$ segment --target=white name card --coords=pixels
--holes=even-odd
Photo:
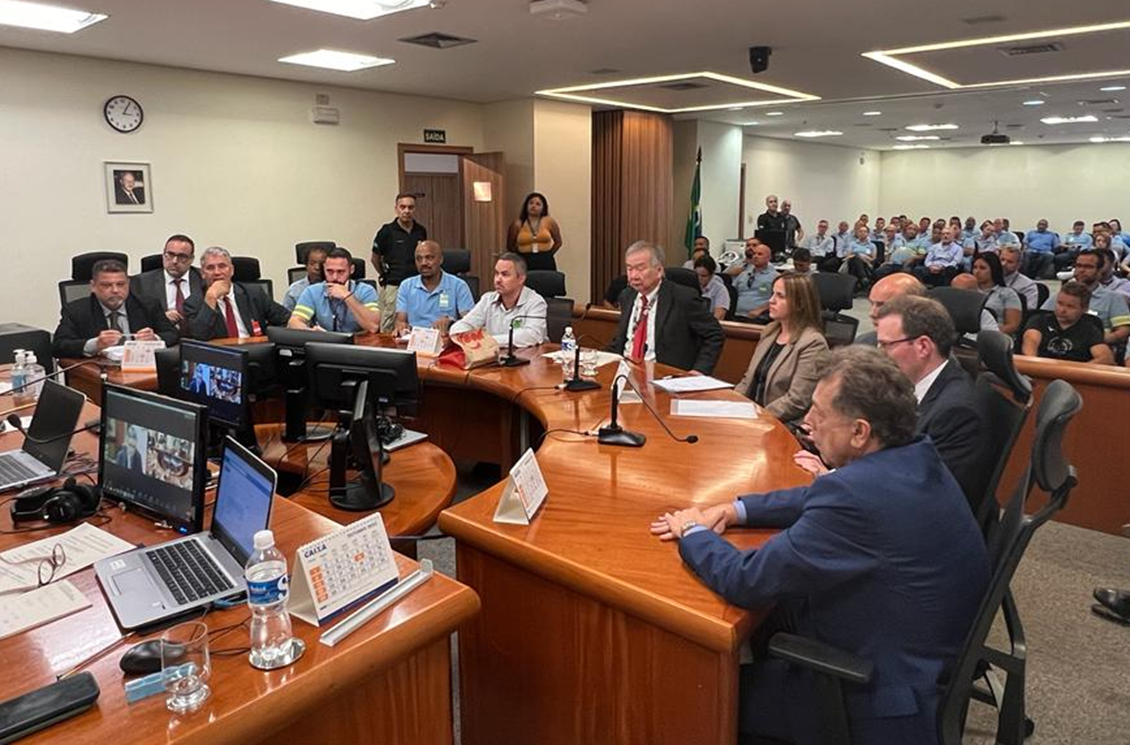
[[[416,352],[419,356],[428,357],[438,357],[443,350],[443,342],[439,329],[427,327],[412,327],[410,334],[407,348],[407,352]]]
[[[512,524],[527,525],[543,504],[548,494],[548,489],[532,448],[527,450],[510,471],[508,480],[493,518],[495,522]]]
[[[156,349],[164,349],[166,345],[163,340],[146,341],[136,340],[129,340],[124,343],[123,355],[121,365],[123,371],[152,371],[156,370],[155,353]]]
[[[621,360],[614,377],[615,383],[617,389],[618,401],[621,405],[628,404],[641,403],[641,399],[638,393],[633,388],[628,385],[627,380],[631,379],[632,372],[627,362]]]
[[[377,594],[395,585],[399,580],[398,569],[380,513],[375,512],[367,517],[299,547],[296,554],[290,589],[289,610],[292,615],[315,626],[320,625],[332,616],[358,601]]]

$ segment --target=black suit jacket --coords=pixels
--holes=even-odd
[[[63,308],[60,322],[53,339],[53,355],[57,358],[73,358],[82,357],[84,344],[108,328],[107,322],[97,298],[92,294],[88,297],[73,301]],[[145,328],[150,328],[169,346],[176,345],[179,335],[164,313],[163,306],[130,294],[127,298],[124,307],[131,332],[135,333]]]
[[[134,204],[125,190],[119,183],[115,188],[115,202],[119,205],[123,205]],[[132,194],[137,198],[137,203],[142,205],[146,203],[145,191],[144,187],[135,187]]]
[[[247,288],[241,283],[233,282],[233,290],[237,307],[244,325],[250,334],[256,322],[264,333],[267,326],[286,326],[292,313],[284,307],[273,301],[259,288]],[[219,309],[214,310],[204,302],[204,290],[187,298],[185,304],[185,314],[188,320],[189,333],[193,338],[206,341],[217,338],[225,338],[229,336],[224,315]]]
[[[711,313],[707,301],[692,289],[665,279],[660,284],[656,302],[655,332],[656,360],[661,363],[686,370],[693,370],[707,374],[712,373],[720,355],[724,340],[723,329]],[[607,350],[622,355],[627,339],[627,333],[637,292],[629,286],[621,294],[619,300],[621,315],[616,333]]]
[[[164,273],[164,268],[149,271],[133,276],[130,281],[130,291],[132,295],[155,302],[159,306],[166,309],[166,289]],[[193,268],[188,271],[187,277],[189,284],[189,297],[202,294],[204,290],[202,278],[197,269]]]
[[[974,387],[969,377],[958,362],[951,357],[918,406],[917,433],[929,435],[944,462],[961,487],[976,516],[984,498],[992,467],[991,458],[992,454],[987,442],[988,426],[977,406]]]

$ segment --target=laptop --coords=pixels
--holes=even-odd
[[[219,599],[245,591],[244,566],[252,551],[254,534],[268,527],[277,478],[275,471],[232,438],[226,437],[224,443],[211,530],[125,553],[95,562],[95,572],[120,626],[128,630],[168,618]]]
[[[77,426],[85,400],[85,395],[49,379],[45,382],[21,449],[0,453],[0,491],[22,487],[26,485],[55,478],[65,463],[73,433]]]

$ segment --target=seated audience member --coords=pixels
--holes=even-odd
[[[704,255],[694,261],[693,266],[700,284],[702,296],[708,301],[710,310],[713,316],[720,321],[724,319],[730,308],[730,296],[729,291],[725,284],[716,274],[717,265],[710,256]]]
[[[1093,246],[1093,237],[1088,233],[1084,232],[1085,224],[1082,220],[1078,220],[1073,223],[1072,232],[1066,234],[1054,249],[1053,263],[1056,271],[1063,271],[1071,267],[1078,253]]]
[[[693,242],[693,246],[690,258],[684,262],[683,267],[689,269],[694,269],[695,263],[701,256],[710,256],[710,243],[708,238],[702,235],[695,237]]]
[[[847,221],[839,221],[837,228],[837,232],[832,236],[835,244],[836,255],[841,258],[844,256],[848,245],[853,239],[854,235]]]
[[[1025,308],[1029,311],[1034,311],[1038,309],[1038,287],[1036,281],[1026,276],[1020,269],[1022,261],[1021,250],[1014,246],[1005,246],[1000,251],[999,256],[1004,274],[1005,286],[1015,291],[1025,302]]]
[[[827,233],[829,225],[827,220],[819,220],[815,233],[808,236],[802,241],[801,246],[810,252],[810,256],[815,258],[820,262],[830,257],[834,258],[836,253],[835,248],[835,239]]]
[[[1068,280],[1057,294],[1054,312],[1040,312],[1030,319],[1023,334],[1022,354],[1078,362],[1095,362],[1100,364],[1113,365],[1115,361],[1111,348],[1103,342],[1103,330],[1101,324],[1087,314],[1092,292],[1079,282]]]
[[[101,260],[92,266],[91,295],[68,303],[62,310],[60,322],[53,337],[52,353],[55,358],[91,357],[102,353],[108,348],[122,344],[128,334],[136,339],[146,341],[163,340],[168,347],[177,343],[178,335],[164,311],[163,305],[154,300],[148,300],[131,295],[129,278],[124,265],[116,260]]]
[[[265,335],[267,326],[286,326],[291,317],[290,311],[267,296],[262,289],[246,286],[232,279],[234,270],[230,254],[226,249],[214,246],[204,250],[200,262],[206,290],[202,293],[192,296],[185,303],[189,332],[194,338],[207,341],[218,338],[240,338]]]
[[[941,241],[931,246],[923,260],[922,265],[915,268],[914,273],[919,280],[930,286],[941,286],[948,285],[955,275],[960,271],[963,255],[963,249],[954,239],[953,229],[947,225],[942,232]]]
[[[662,364],[706,374],[713,372],[722,348],[724,335],[720,324],[710,313],[697,292],[664,278],[664,255],[661,246],[645,241],[638,241],[627,248],[625,259],[629,286],[620,297],[621,316],[616,333],[606,350],[636,360],[654,360]],[[768,247],[763,245],[756,249],[768,256]]]
[[[892,251],[904,245],[905,240],[900,232],[898,231],[897,222],[892,222],[884,229],[882,239],[885,245],[888,257]]]
[[[881,216],[877,216],[874,226],[871,231],[871,240],[882,242],[886,245],[885,231],[886,223],[885,218]]]
[[[960,238],[963,244],[967,241],[975,238],[978,236],[977,225],[975,217],[970,216],[965,219],[964,226]]]
[[[988,252],[994,252],[999,250],[992,221],[985,220],[980,227],[980,233],[963,241],[963,251],[971,266],[972,256],[976,254]]]
[[[930,235],[932,223],[931,217],[921,217],[918,223],[918,234],[925,237]]]
[[[626,275],[619,275],[610,282],[606,290],[602,299],[602,306],[606,308],[615,309],[619,308],[618,302],[620,296],[627,287],[628,283]]]
[[[1110,228],[1111,243],[1110,247],[1114,251],[1119,262],[1127,255],[1128,245],[1127,241],[1130,240],[1130,236],[1123,232],[1120,220],[1113,218],[1108,221]]]
[[[759,322],[767,322],[768,301],[772,291],[772,285],[778,273],[776,268],[770,263],[771,253],[768,246],[764,244],[756,244],[746,248],[746,262],[733,280],[733,285],[737,290],[738,294],[735,312],[737,316]]]
[[[806,486],[738,497],[734,501],[663,514],[650,527],[663,540],[678,540],[679,555],[707,586],[735,605],[750,609],[777,606],[757,637],[767,639],[775,629],[793,632],[875,662],[871,683],[846,686],[845,704],[854,744],[937,743],[937,717],[943,680],[950,673],[988,586],[990,567],[984,540],[955,482],[930,440],[916,436],[914,387],[877,350],[852,347],[836,351],[816,388],[806,422],[821,453],[835,470]],[[739,729],[743,736],[804,744],[825,742],[817,713],[822,703],[813,677],[755,647],[753,664],[741,670]],[[759,548],[743,551],[718,534],[738,525],[781,529]]]
[[[475,304],[469,287],[463,279],[442,270],[443,252],[439,244],[430,239],[418,243],[415,249],[415,264],[418,274],[402,281],[398,291],[396,306],[397,314],[395,326],[396,333],[404,333],[416,326],[437,328],[446,337],[450,324],[468,313]]]
[[[1006,245],[1013,245],[1020,246],[1020,241],[1016,234],[1010,228],[1008,218],[996,218],[993,222],[993,229],[995,245],[994,251]]]
[[[288,288],[282,301],[282,305],[290,311],[294,310],[300,297],[308,286],[324,281],[323,266],[328,249],[323,246],[315,246],[308,251],[305,265],[306,271],[306,276],[292,283]]]
[[[494,270],[493,291],[483,293],[471,311],[450,326],[449,331],[452,335],[482,328],[503,346],[508,344],[512,327],[514,347],[538,346],[547,340],[547,323],[548,307],[544,298],[526,285],[527,267],[524,258],[519,254],[505,251],[497,258]]]
[[[875,270],[875,279],[880,280],[895,273],[911,271],[912,267],[923,259],[928,247],[919,240],[917,234],[917,226],[909,223],[905,237],[901,234],[893,232],[895,228],[893,220],[892,225],[888,226],[887,247],[884,263]]]
[[[770,324],[764,329],[745,373],[735,390],[753,400],[779,419],[786,422],[800,421],[811,403],[811,395],[819,376],[819,366],[829,349],[822,331],[819,299],[813,282],[809,277],[787,272],[775,280],[769,306]]]
[[[363,332],[378,333],[381,327],[378,293],[372,286],[352,279],[353,267],[351,254],[346,248],[336,247],[329,251],[323,265],[324,281],[310,285],[300,296],[289,322],[290,328],[307,328],[312,326],[324,330],[350,333]]]
[[[1022,303],[1017,293],[1006,286],[1002,264],[998,255],[993,253],[987,253],[978,256],[974,261],[972,275],[975,279],[977,289],[986,295],[986,299],[983,307],[993,315],[997,322],[999,331],[1010,336],[1017,334],[1021,330],[1022,320]]]
[[[897,297],[908,295],[923,297],[927,296],[927,289],[910,273],[896,273],[876,281],[869,293],[869,317],[873,329],[877,324],[879,312],[884,305]],[[854,344],[872,347],[876,346],[877,338],[876,332],[872,330],[856,337]]]
[[[166,240],[162,254],[163,268],[143,272],[130,279],[130,293],[139,298],[155,302],[164,309],[168,319],[182,333],[186,331],[184,305],[187,298],[201,293],[203,285],[200,274],[192,266],[194,255],[194,242],[187,235],[175,234]]]
[[[801,247],[795,250],[792,255],[793,269],[794,274],[809,275],[816,273],[816,269],[813,265],[813,258],[809,249]]]
[[[1048,229],[1048,220],[1040,219],[1035,230],[1028,231],[1023,242],[1025,260],[1023,270],[1024,274],[1033,279],[1038,279],[1046,269],[1052,265],[1055,248],[1060,244],[1060,238],[1058,234]]]
[[[1103,261],[1100,276],[1099,284],[1107,291],[1119,293],[1130,298],[1130,281],[1120,277],[1115,276],[1114,272],[1117,264],[1117,258],[1115,253],[1109,246],[1109,236],[1103,236],[1102,240],[1096,240],[1096,250],[1100,255]]]
[[[848,243],[844,253],[843,260],[840,271],[848,273],[855,277],[857,281],[857,290],[864,290],[869,287],[874,278],[873,266],[875,255],[875,245],[871,242],[868,229],[863,223],[855,228],[853,239]]]
[[[1102,323],[1104,331],[1104,342],[1115,350],[1124,345],[1130,334],[1130,309],[1125,295],[1107,290],[1099,283],[1104,259],[1101,254],[1093,250],[1081,250],[1075,260],[1074,278],[1091,292],[1089,312],[1098,316]],[[1053,295],[1044,304],[1040,310],[1053,311],[1056,306],[1056,299]]]

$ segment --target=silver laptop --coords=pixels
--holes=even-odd
[[[272,502],[277,480],[276,472],[230,437],[225,439],[211,530],[104,559],[95,563],[96,574],[121,627],[128,630],[152,623],[246,590],[243,567],[252,552],[254,534],[268,527]]]
[[[0,453],[0,491],[24,486],[56,477],[65,463],[73,433],[77,426],[85,400],[85,395],[51,380],[46,380],[21,449]]]

